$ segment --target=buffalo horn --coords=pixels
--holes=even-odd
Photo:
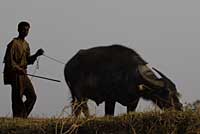
[[[174,84],[170,79],[158,70],[155,68],[151,68],[154,70],[163,78],[165,79],[163,80],[167,80],[167,81],[172,83],[173,84]]]
[[[168,79],[165,75],[155,68],[153,66],[152,69],[156,71],[162,78],[167,79]]]
[[[155,74],[153,72],[148,66],[144,65],[139,65],[138,68],[139,72],[144,79],[153,85],[155,85],[155,86],[160,88],[163,87],[164,87],[164,81],[162,81],[158,79],[157,78]]]

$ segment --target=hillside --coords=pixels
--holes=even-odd
[[[200,134],[200,114],[197,112],[187,111],[185,112],[168,111],[164,112],[157,112],[135,113],[131,113],[127,115],[123,115],[114,117],[103,117],[77,118],[59,118],[61,119],[56,118],[38,119],[34,118],[28,119],[20,119],[4,118],[0,118],[0,134],[77,134],[135,134]]]

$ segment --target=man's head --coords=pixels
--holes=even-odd
[[[25,38],[28,34],[30,28],[30,24],[28,22],[24,21],[23,21],[19,23],[18,26],[19,37]]]

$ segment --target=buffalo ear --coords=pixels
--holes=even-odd
[[[139,92],[140,91],[144,91],[145,89],[144,85],[142,84],[138,85]]]
[[[142,84],[138,85],[139,92],[140,91],[151,90],[149,91],[153,90],[149,87],[143,84]]]

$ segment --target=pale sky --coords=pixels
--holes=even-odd
[[[0,0],[0,16],[1,20],[0,27],[0,61],[2,62],[6,47],[10,40],[17,36],[17,25],[20,21],[25,20],[31,23],[30,33],[26,40],[30,43],[32,54],[39,48],[45,49],[45,54],[66,63],[76,52],[80,49],[103,45],[110,45],[115,43],[124,45],[136,50],[150,65],[157,68],[170,78],[176,83],[178,90],[182,95],[181,102],[192,102],[200,98],[199,84],[200,52],[200,13],[200,0],[108,0],[32,0],[20,0],[16,1],[6,0]],[[63,82],[59,83],[33,78],[32,80],[37,96],[37,101],[31,115],[34,117],[50,117],[59,115],[65,106],[70,106],[70,93],[64,79],[63,70],[65,66],[42,56],[39,61],[39,69],[34,73],[37,64],[29,67],[29,73],[61,80]],[[3,85],[3,80],[0,76],[0,116],[11,116],[11,87]],[[103,105],[97,108],[92,101],[90,105],[91,114],[103,115]],[[143,109],[148,110],[151,103],[141,100],[137,109]],[[125,112],[125,107],[118,104],[115,113],[117,115]],[[2,73],[3,71],[3,64],[0,67]]]

